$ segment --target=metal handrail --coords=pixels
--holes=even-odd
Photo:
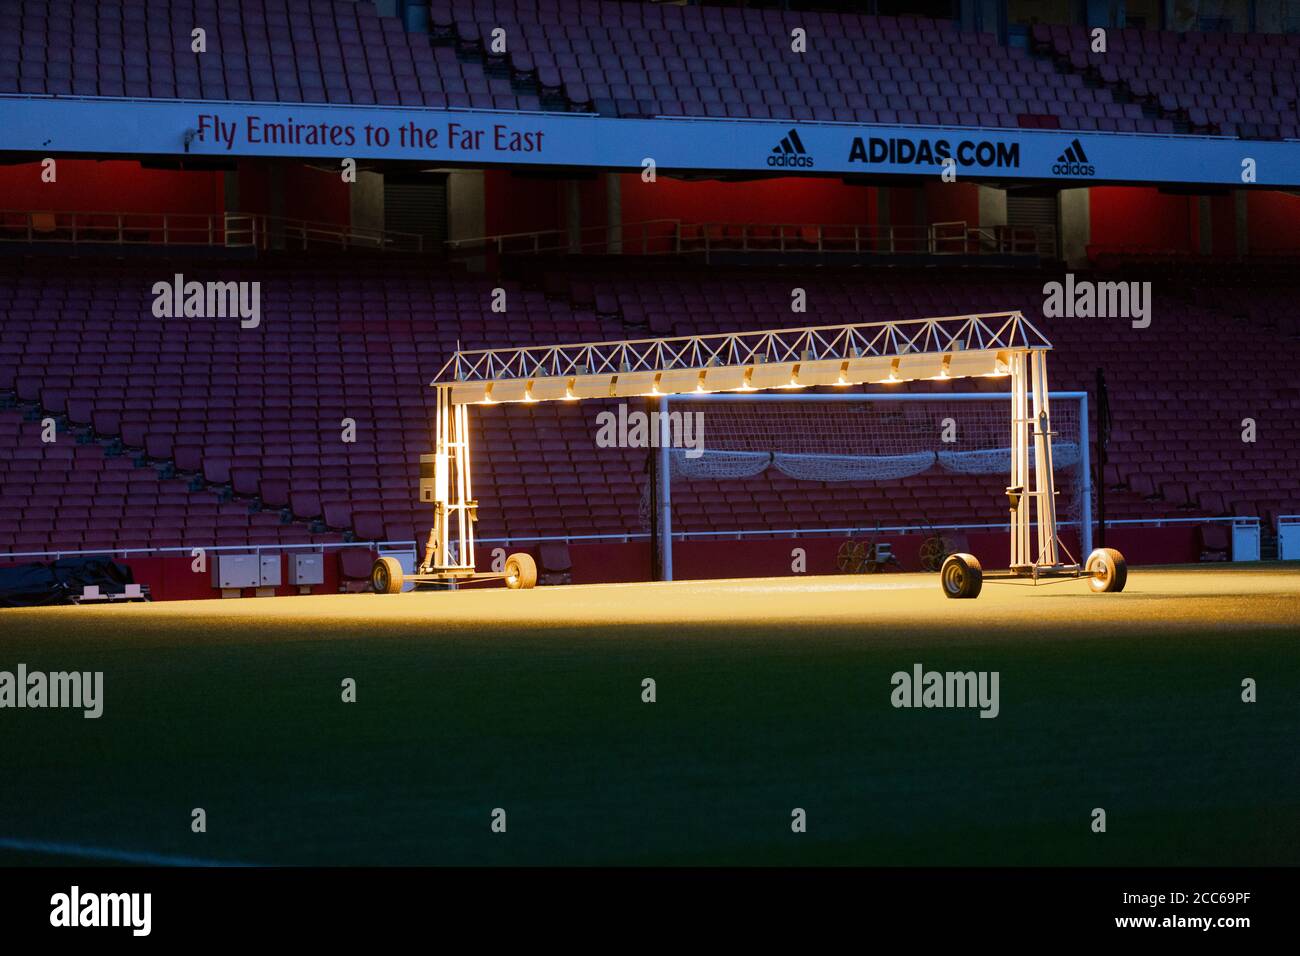
[[[278,237],[291,239],[305,250],[311,242],[327,242],[343,248],[356,247],[413,251],[422,252],[424,248],[424,235],[385,229],[327,223],[273,216],[255,216],[261,228],[260,249],[270,248]]]
[[[320,550],[365,547],[376,548],[395,546],[417,546],[414,540],[325,542],[293,544],[261,544],[127,548],[117,548],[15,552],[0,554],[0,562],[16,558],[55,558],[84,556],[105,557],[125,557],[175,553],[179,556],[193,556],[193,551],[214,552],[254,553],[259,555],[263,552],[312,551]]]
[[[938,222],[927,225],[788,223],[688,222],[676,219],[657,219],[619,225],[588,226],[575,230],[558,228],[446,240],[444,244],[450,254],[481,254],[485,252],[535,254],[559,253],[704,255],[705,259],[718,252],[768,253],[941,254],[990,254],[1043,255],[1055,248],[1055,230],[1050,227],[977,227],[962,221]]]
[[[638,247],[641,254],[650,254],[651,246],[666,243],[669,250],[675,249],[678,243],[680,220],[663,218],[616,225],[587,226],[573,231],[561,228],[445,240],[444,245],[448,252],[462,254],[479,253],[491,249],[499,254],[506,252],[525,252],[536,254],[557,252],[580,253],[587,251],[610,251],[618,247],[624,252]]]
[[[899,534],[939,531],[1005,531],[1010,529],[1009,521],[992,523],[972,523],[882,526],[862,526],[827,528],[809,528],[706,531],[673,531],[672,536],[676,541],[694,538],[740,538],[766,536],[775,537],[795,536],[804,537],[823,535],[873,533],[877,532]],[[626,532],[582,535],[515,535],[478,539],[478,544],[506,544],[532,542],[553,542],[576,543],[606,541],[626,541],[648,539],[650,532]],[[1112,519],[1105,521],[1105,527],[1130,526],[1144,526],[1159,527],[1170,524],[1239,522],[1258,525],[1260,519],[1249,517],[1219,517]],[[1073,520],[1058,520],[1058,527],[1077,527],[1081,522]],[[1036,520],[1031,522],[1031,527],[1037,527]]]
[[[1009,522],[992,523],[938,524],[870,527],[812,528],[715,531],[674,531],[671,536],[678,540],[713,537],[736,538],[763,536],[810,536],[840,534],[860,534],[865,532],[914,533],[933,531],[1008,530]],[[206,552],[260,553],[264,551],[316,550],[364,547],[419,546],[413,539],[370,542],[323,542],[319,543],[209,546],[200,549]],[[122,556],[175,553],[191,557],[194,547],[167,547],[163,548],[120,548],[89,550],[56,550],[37,552],[15,552],[0,554],[0,562],[18,558],[58,558],[68,556]],[[478,539],[480,544],[497,544],[558,542],[569,543],[640,540],[650,538],[649,532],[613,533],[574,535],[512,535]],[[1261,519],[1251,516],[1209,516],[1157,518],[1110,519],[1105,522],[1106,527],[1129,526],[1159,527],[1172,524],[1237,523],[1258,526]],[[1060,520],[1058,527],[1078,526],[1078,520]],[[1284,516],[1299,520],[1300,516]]]
[[[214,213],[180,213],[164,212],[0,210],[0,242],[130,245],[196,246],[268,249],[280,238],[287,237],[302,248],[321,242],[347,247],[424,251],[424,237],[414,233],[238,212]]]

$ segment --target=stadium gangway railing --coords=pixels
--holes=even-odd
[[[736,539],[745,538],[808,536],[877,533],[910,534],[940,531],[1010,531],[1010,522],[976,523],[877,526],[863,525],[848,527],[689,531],[672,531],[675,541],[702,538]],[[516,545],[533,542],[567,542],[628,541],[648,539],[650,532],[610,532],[584,535],[514,535],[477,539],[480,544]],[[1171,525],[1221,523],[1259,528],[1260,518],[1245,516],[1110,519],[1105,522],[1107,528],[1127,526],[1161,527]],[[1078,527],[1079,520],[1064,519],[1058,522],[1058,527]],[[1031,527],[1037,527],[1037,522],[1031,522]],[[1294,516],[1299,524],[1300,516]]]
[[[489,251],[499,254],[547,254],[702,255],[706,261],[716,253],[838,254],[869,255],[1010,255],[1039,256],[1055,254],[1055,231],[1049,227],[1027,226],[974,227],[963,221],[913,225],[703,222],[691,223],[675,219],[657,219],[619,225],[590,226],[575,230],[552,229],[448,240],[444,243],[449,255],[479,255]]]
[[[931,254],[994,254],[1036,256],[1052,259],[1056,253],[1056,230],[1050,226],[970,226],[964,221],[931,223],[929,242]]]
[[[2,210],[0,214],[0,241],[31,243],[111,244],[118,245],[221,245],[225,242],[223,220],[219,215],[192,213],[139,213],[108,211],[58,211]]]
[[[665,254],[678,251],[680,219],[655,219],[631,223],[583,227],[577,230],[553,229],[446,240],[443,245],[450,255],[479,255],[485,252],[539,254],[559,253],[582,254]]]
[[[323,243],[344,248],[365,248],[419,252],[424,250],[424,238],[418,234],[244,213],[142,213],[111,211],[68,211],[0,210],[0,241],[20,243],[60,243],[78,245],[222,246],[232,248],[308,248],[311,244]]]
[[[309,221],[282,217],[236,213],[228,213],[225,217],[226,245],[230,247],[251,246],[262,250],[293,248],[305,250],[316,244],[324,244],[340,248],[354,248],[422,252],[425,245],[424,235],[385,229]]]
[[[191,556],[196,549],[209,553],[255,553],[283,551],[321,551],[363,547],[371,549],[418,547],[416,540],[223,545],[176,547],[73,549],[0,553],[0,561],[19,559],[55,559],[81,556],[122,557],[168,554]],[[837,527],[833,528],[802,528],[707,531],[673,531],[674,540],[805,537],[885,533],[896,534],[913,534],[952,531],[1009,531],[1009,522],[983,523]],[[478,539],[479,544],[508,546],[535,543],[627,542],[650,539],[650,532],[610,532],[584,535],[511,535]],[[1170,525],[1226,523],[1259,530],[1260,518],[1246,516],[1111,519],[1105,522],[1107,528],[1130,526],[1160,527]],[[1297,553],[1287,560],[1300,558],[1300,515],[1279,516],[1279,527],[1294,528]],[[1058,527],[1078,527],[1078,520],[1061,520]]]

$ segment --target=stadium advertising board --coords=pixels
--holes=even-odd
[[[1143,182],[1300,187],[1300,143],[1181,135],[1166,136],[1067,131],[921,127],[710,119],[618,119],[589,115],[358,106],[0,96],[0,150],[41,154],[254,156],[423,161],[442,164],[572,166],[644,170],[652,160],[656,170],[772,172],[799,174],[941,175],[946,166],[952,175],[968,179],[1061,181],[1082,186],[1091,182]]]

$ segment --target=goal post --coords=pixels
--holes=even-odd
[[[1039,526],[1052,529],[1039,537],[1039,561],[1059,562],[1055,529],[1059,510],[1065,526],[1077,525],[1082,554],[1092,553],[1092,480],[1088,440],[1088,397],[1085,391],[1048,392],[1027,386],[1010,392],[839,393],[767,392],[665,396],[660,402],[654,521],[661,580],[673,579],[673,543],[685,537],[734,537],[869,531],[871,521],[813,527],[790,524],[762,529],[680,530],[674,499],[689,489],[741,489],[766,473],[787,487],[860,488],[878,497],[914,478],[960,493],[976,481],[985,491],[996,474],[1006,523],[978,523],[985,530],[1007,529],[1012,535],[1012,565],[1032,566],[1031,535]],[[904,510],[877,524],[899,532],[973,528],[977,525],[946,524],[920,512],[909,516]],[[697,436],[688,449],[679,438],[684,414],[698,415],[698,422],[685,431]],[[1050,434],[1039,434],[1037,413],[1047,413],[1050,401]],[[991,515],[999,502],[991,499],[978,513]],[[1054,494],[1034,497],[1030,487],[1053,489]]]

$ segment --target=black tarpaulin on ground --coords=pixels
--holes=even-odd
[[[86,585],[97,585],[103,594],[123,593],[126,584],[134,583],[132,573],[127,565],[102,557],[70,557],[47,563],[33,563],[0,568],[0,607],[29,607],[72,603],[72,598],[80,595]]]

